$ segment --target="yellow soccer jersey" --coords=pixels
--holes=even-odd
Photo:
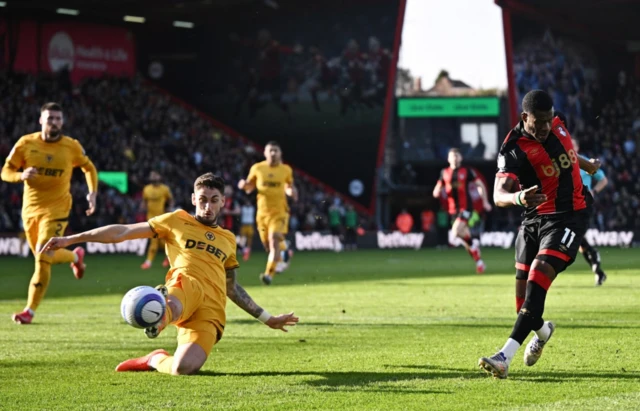
[[[197,221],[195,217],[183,210],[178,211],[163,214],[148,221],[150,226],[159,238],[165,239],[167,253],[172,269],[167,276],[167,282],[174,273],[180,273],[197,279],[203,286],[206,294],[213,302],[220,319],[225,319],[226,295],[226,270],[237,268],[239,265],[236,258],[236,239],[234,234],[218,226],[206,226]]]
[[[70,184],[73,168],[79,167],[95,169],[78,141],[65,135],[55,142],[46,142],[41,139],[41,132],[22,136],[15,145],[5,161],[15,169],[25,169],[35,166],[38,170],[38,174],[29,180],[24,181],[23,210],[23,217],[27,218],[44,214],[62,218],[68,216],[72,202],[72,197],[70,193]]]
[[[251,167],[248,178],[248,182],[255,182],[257,190],[257,214],[277,214],[285,212],[289,210],[285,192],[285,184],[293,184],[293,174],[290,166],[282,164],[273,167],[269,166],[267,162],[263,161],[255,164]]]
[[[170,189],[167,185],[161,184],[157,185],[149,184],[143,188],[143,200],[145,201],[147,209],[147,219],[155,217],[165,212],[166,203],[172,200],[172,194]]]

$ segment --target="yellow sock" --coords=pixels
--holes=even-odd
[[[277,261],[268,261],[266,267],[265,275],[266,274],[270,276],[274,276],[276,272]]]
[[[75,260],[75,254],[71,251],[67,249],[60,249],[55,251],[53,257],[52,264],[73,263]]]
[[[286,243],[283,241],[281,241],[279,245],[280,252],[281,251],[286,251],[287,249]]]
[[[159,359],[157,361],[154,357],[155,366],[154,367],[158,372],[168,374],[172,374],[172,369],[174,357],[172,356],[167,356],[160,354],[158,354]]]
[[[152,238],[150,241],[147,256],[147,261],[148,261],[152,262],[155,257],[157,253],[159,244],[158,239]]]
[[[35,270],[30,283],[28,294],[28,300],[27,307],[35,311],[38,307],[46,292],[50,281],[51,273],[51,263],[48,261],[39,260],[40,256],[36,256]]]

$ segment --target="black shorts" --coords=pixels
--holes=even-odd
[[[516,279],[527,279],[531,265],[536,258],[550,264],[554,269],[556,273],[560,273],[573,263],[578,252],[580,245],[588,227],[590,211],[586,209],[581,211],[541,216],[523,221],[516,239]]]
[[[451,220],[454,221],[458,219],[466,223],[468,223],[468,222],[472,215],[472,210],[463,210],[459,212],[451,215]]]
[[[330,228],[331,234],[335,236],[339,236],[341,233],[341,227],[339,226],[331,226]]]

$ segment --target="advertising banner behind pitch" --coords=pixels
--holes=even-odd
[[[13,63],[13,70],[20,72],[38,73],[38,71],[51,72],[57,72],[66,68],[69,69],[71,81],[75,83],[87,77],[99,77],[105,74],[130,77],[134,75],[136,66],[134,37],[128,30],[122,28],[73,22],[39,23],[25,19],[19,23],[18,45]],[[5,60],[9,60],[9,55],[5,52]]]

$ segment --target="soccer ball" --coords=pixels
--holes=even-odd
[[[152,287],[148,286],[138,286],[126,293],[121,302],[121,314],[124,320],[130,325],[136,328],[147,328],[157,325],[162,319],[165,313],[166,303],[164,296],[159,291]]]

